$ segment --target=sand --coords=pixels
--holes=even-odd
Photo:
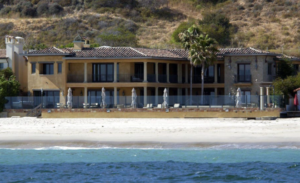
[[[64,141],[68,140],[75,141],[82,140],[87,141],[110,142],[150,142],[161,143],[165,142],[176,143],[236,143],[279,142],[300,142],[300,118],[287,119],[267,120],[225,119],[49,119],[27,118],[0,118],[0,141],[28,141],[32,140],[57,141]]]

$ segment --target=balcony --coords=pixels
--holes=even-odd
[[[68,74],[67,78],[67,82],[70,83],[83,83],[84,81],[84,75],[82,74],[83,75],[77,74]]]
[[[88,75],[88,82],[113,82],[114,80],[114,75],[112,74],[90,74],[92,75]]]
[[[193,83],[202,83],[201,75],[194,75],[193,78]],[[204,83],[214,83],[214,79],[215,81],[214,77],[206,76],[204,78]],[[190,78],[188,79],[189,81],[190,84]]]
[[[144,75],[142,74],[118,74],[118,76],[117,81],[120,82],[143,82],[144,80]]]
[[[233,82],[238,83],[252,83],[252,79],[251,75],[235,75],[235,81]]]
[[[170,75],[169,77],[170,83],[178,83],[178,76],[176,75]]]
[[[158,79],[160,83],[167,83],[167,75],[158,75]]]

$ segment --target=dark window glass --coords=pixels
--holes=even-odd
[[[299,70],[299,65],[297,64],[293,64],[294,72],[295,76],[298,72]]]
[[[4,64],[2,63],[0,63],[0,69],[1,71],[4,67]]]
[[[268,75],[272,75],[272,63],[268,63]]]
[[[113,82],[114,78],[114,69],[113,64],[93,64],[93,82]]]
[[[54,73],[54,66],[53,65],[55,64],[43,64],[43,74],[48,75],[53,75]]]
[[[32,74],[36,73],[36,63],[32,63]]]
[[[238,67],[238,82],[249,82],[251,81],[251,77],[250,64],[239,64]]]
[[[58,63],[58,73],[62,73],[62,63]]]

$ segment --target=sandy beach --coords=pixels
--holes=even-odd
[[[168,142],[173,143],[245,143],[300,142],[300,118],[287,119],[267,120],[223,119],[48,119],[26,118],[0,118],[0,141],[86,141],[109,142],[117,142],[122,143],[128,142],[135,143],[143,142],[164,143]]]

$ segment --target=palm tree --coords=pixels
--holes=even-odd
[[[201,77],[202,81],[201,92],[201,103],[203,103],[204,85],[204,74],[206,67],[213,64],[213,62],[217,59],[216,52],[217,54],[218,50],[216,47],[217,42],[212,38],[210,38],[207,34],[205,35],[194,25],[187,30],[179,34],[179,37],[185,50],[189,50],[189,57],[191,66],[190,77],[191,77],[190,82],[190,102],[192,102],[192,74],[193,66],[196,66],[201,65],[202,69],[201,70]]]

